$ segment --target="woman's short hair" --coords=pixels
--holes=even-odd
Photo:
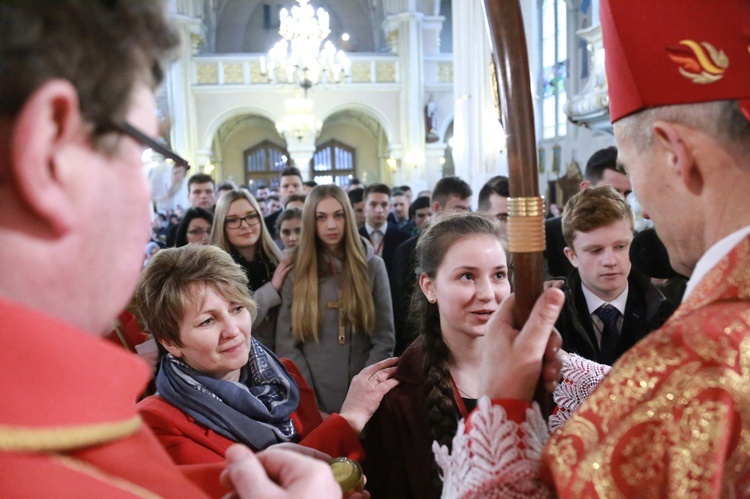
[[[179,34],[166,18],[162,2],[155,1],[123,2],[98,2],[27,0],[21,2],[2,2],[2,47],[0,51],[0,65],[3,75],[0,81],[0,115],[3,119],[15,115],[36,89],[52,79],[67,80],[77,91],[78,106],[85,121],[94,125],[94,137],[99,138],[111,130],[110,121],[122,121],[131,105],[132,90],[136,82],[144,82],[154,89],[162,80],[165,65],[160,63],[174,57],[179,46]]]
[[[141,274],[135,296],[136,310],[146,332],[151,333],[158,342],[182,346],[179,333],[180,325],[187,311],[201,308],[206,292],[198,292],[196,286],[211,287],[226,300],[243,305],[250,311],[252,317],[256,316],[256,305],[249,294],[247,286],[248,280],[243,268],[233,260],[229,254],[217,247],[208,245],[187,245],[182,247],[166,249],[158,252]]]

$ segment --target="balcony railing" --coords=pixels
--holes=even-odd
[[[260,54],[230,54],[228,55],[202,55],[193,57],[193,83],[198,86],[269,85],[269,79],[261,73]],[[351,75],[346,84],[393,84],[400,83],[399,69],[400,61],[399,57],[394,55],[364,54],[353,54],[347,54],[351,62]],[[453,81],[453,63],[451,54],[441,54],[436,56],[428,56],[423,62],[425,85],[450,85]]]

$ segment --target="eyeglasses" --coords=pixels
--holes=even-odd
[[[241,227],[242,221],[245,221],[248,226],[254,226],[260,223],[260,215],[256,213],[252,213],[254,214],[249,214],[243,217],[237,217],[227,218],[224,223],[226,228],[232,229],[236,229]]]
[[[209,235],[211,231],[211,229],[205,229],[207,230],[199,229],[192,229],[187,231],[188,234],[195,235]]]
[[[186,169],[190,169],[189,162],[168,148],[149,136],[128,123],[121,123],[109,122],[104,127],[105,130],[114,131],[129,136],[142,145],[150,148],[157,153],[175,162],[176,165],[185,167]]]

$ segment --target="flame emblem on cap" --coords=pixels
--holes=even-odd
[[[679,47],[673,47],[668,49],[668,54],[669,58],[680,66],[678,69],[683,76],[698,84],[706,84],[713,83],[721,79],[729,65],[729,59],[723,51],[717,49],[711,44],[707,42],[698,43],[692,40],[682,40]]]

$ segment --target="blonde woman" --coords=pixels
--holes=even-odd
[[[257,315],[253,322],[253,336],[271,350],[275,350],[274,333],[278,308],[281,303],[280,291],[285,277],[290,268],[291,260],[282,260],[281,254],[271,238],[256,200],[248,191],[241,189],[234,189],[223,194],[216,205],[210,243],[225,250],[245,271],[248,278],[248,288],[258,308]]]
[[[389,284],[384,262],[358,234],[353,210],[344,191],[336,185],[319,185],[308,194],[303,212],[300,242],[293,252],[294,269],[284,283],[276,333],[277,354],[294,361],[316,394],[321,411],[328,413],[339,411],[352,379],[361,369],[391,356],[394,348],[394,328]]]

